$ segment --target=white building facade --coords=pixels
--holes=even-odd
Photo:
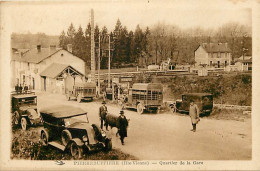
[[[62,49],[57,49],[54,45],[49,48],[42,48],[38,44],[37,48],[29,50],[23,53],[18,50],[13,52],[11,62],[11,72],[12,74],[11,87],[14,88],[16,84],[24,86],[25,85],[29,86],[32,90],[44,90],[43,83],[44,78],[40,75],[44,70],[54,63],[67,65],[72,67],[80,73],[83,81],[84,77],[82,75],[85,75],[85,62],[81,59],[70,52],[66,50]]]

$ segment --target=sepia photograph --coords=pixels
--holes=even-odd
[[[167,0],[91,1],[55,1],[0,1],[1,51],[1,140],[1,163],[3,170],[59,169],[98,170],[208,170],[213,169],[238,170],[242,169],[259,170],[259,125],[259,110],[256,102],[260,92],[256,89],[259,78],[256,63],[259,57],[259,17],[260,2],[256,0],[214,0],[210,1],[202,0],[189,1]]]

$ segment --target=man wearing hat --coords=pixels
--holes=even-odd
[[[199,113],[199,109],[197,105],[195,104],[193,100],[190,100],[190,102],[189,115],[190,115],[193,128],[191,131],[196,132],[196,124],[198,124],[199,120],[200,122]]]
[[[104,101],[103,100],[102,105],[99,109],[99,117],[101,121],[101,128],[103,131],[103,124],[106,118],[107,112],[107,108],[105,104],[107,103]],[[108,131],[107,127],[106,125],[106,128]]]
[[[124,113],[124,112],[122,109],[120,112],[120,115],[117,120],[118,126],[118,132],[120,136],[120,139],[123,146],[124,144],[124,138],[127,137],[127,131],[128,121],[125,116]]]

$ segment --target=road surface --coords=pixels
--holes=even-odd
[[[121,145],[119,137],[116,137],[116,127],[109,131],[112,135],[113,148],[117,148],[124,152],[132,155],[141,160],[251,160],[252,143],[251,124],[251,119],[245,121],[245,122],[222,120],[218,120],[202,118],[200,122],[197,126],[197,132],[189,131],[192,128],[189,116],[185,115],[176,115],[169,112],[161,114],[145,114],[139,115],[135,110],[125,110],[125,114],[128,119],[130,119],[128,131],[128,136],[125,140],[125,146]],[[67,101],[63,95],[43,93],[39,93],[38,100],[38,104],[39,110],[45,106],[60,104],[76,106],[80,107],[88,112],[89,121],[92,123],[100,124],[98,116],[98,110],[101,104],[100,102],[85,102],[79,103],[75,101]],[[109,113],[111,113],[119,115],[120,107],[115,104],[107,104]]]

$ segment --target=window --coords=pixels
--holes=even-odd
[[[211,67],[213,62],[211,61],[210,61],[210,65]]]

